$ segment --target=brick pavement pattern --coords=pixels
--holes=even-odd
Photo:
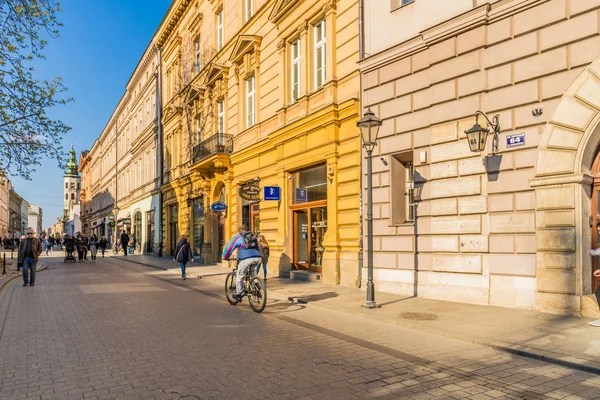
[[[354,315],[313,307],[276,301],[270,303],[263,315],[250,312],[246,302],[235,307],[229,306],[221,293],[223,276],[203,280],[173,281],[151,275],[145,267],[107,258],[96,263],[58,264],[37,276],[35,287],[23,287],[17,282],[10,283],[0,294],[0,399],[362,399],[589,399],[600,398],[600,377],[500,352],[480,346]]]

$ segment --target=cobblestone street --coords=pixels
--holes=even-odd
[[[58,262],[38,275],[35,287],[22,287],[20,279],[12,280],[0,293],[0,399],[9,399],[336,399],[440,398],[445,399],[544,399],[600,399],[599,376],[504,353],[477,345],[358,316],[326,309],[272,300],[263,315],[251,312],[246,301],[235,307],[228,305],[222,293],[223,276],[175,282],[151,275],[148,268],[112,258],[93,263],[65,264]]]

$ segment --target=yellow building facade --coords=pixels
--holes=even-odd
[[[161,58],[162,128],[162,186],[163,242],[168,254],[172,254],[177,239],[184,234],[189,236],[194,253],[206,263],[218,262],[225,243],[243,223],[270,243],[269,276],[286,276],[297,271],[312,272],[326,283],[352,285],[359,279],[360,223],[360,138],[356,123],[360,116],[359,98],[360,78],[358,67],[358,0],[257,0],[251,1],[175,0],[155,35]]]

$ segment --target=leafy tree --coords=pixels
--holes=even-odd
[[[66,90],[60,77],[48,81],[35,79],[33,63],[37,60],[46,58],[43,52],[48,40],[58,37],[58,28],[62,26],[55,16],[61,11],[59,3],[55,0],[0,0],[0,175],[8,174],[30,179],[30,174],[43,157],[56,159],[61,167],[64,163],[65,153],[61,142],[62,136],[71,129],[59,120],[53,120],[46,115],[47,110],[53,107],[65,104],[73,99],[62,97]]]

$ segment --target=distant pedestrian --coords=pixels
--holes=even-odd
[[[88,242],[92,261],[96,261],[96,257],[98,250],[98,240],[96,235],[92,233],[92,235]]]
[[[124,255],[127,256],[128,246],[129,240],[130,240],[129,236],[126,231],[123,231],[123,232],[120,237],[120,243],[122,248],[124,252]]]
[[[78,234],[76,242],[76,246],[78,254],[78,260],[83,262],[85,253],[87,250],[87,243],[84,237],[80,234]]]
[[[268,243],[263,235],[258,235],[258,243],[259,249],[262,255],[262,264],[264,275],[264,282],[266,285],[267,279],[267,265],[270,253],[270,251]],[[256,270],[257,274],[259,273],[261,268],[261,264],[259,264]]]
[[[87,236],[85,235],[83,235],[83,238],[85,242],[84,259],[85,260],[87,260],[87,256],[89,249],[89,240]]]
[[[100,240],[98,245],[102,255],[102,258],[104,258],[104,256],[108,243],[104,235]]]
[[[51,247],[50,244],[49,240],[47,238],[43,240],[43,245],[46,255],[48,255]]]
[[[183,235],[179,241],[176,246],[175,252],[175,256],[174,261],[179,262],[181,270],[182,276],[182,280],[186,280],[186,266],[189,261],[193,262],[194,261],[190,246],[185,235]]]
[[[131,242],[129,246],[129,254],[135,254],[136,245],[137,243],[136,237],[134,234],[131,238]]]
[[[18,261],[22,266],[23,282],[23,286],[28,286],[26,285],[34,286],[35,282],[35,271],[39,256],[42,252],[42,246],[40,240],[34,236],[34,231],[29,227],[26,232],[28,237],[20,242]]]

